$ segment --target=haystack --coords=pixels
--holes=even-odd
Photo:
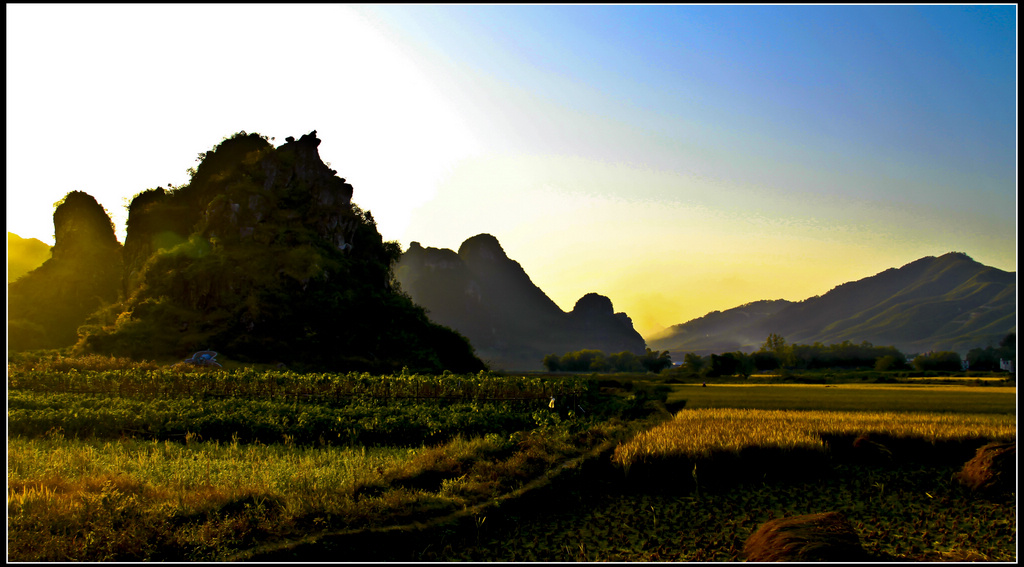
[[[973,458],[964,465],[961,471],[956,474],[957,480],[971,490],[983,495],[994,496],[1014,492],[1016,484],[1016,449],[1015,442],[1007,443],[990,443],[979,448]]]
[[[765,523],[747,539],[742,552],[747,561],[819,561],[846,562],[867,560],[869,556],[861,545],[859,538],[852,525],[843,514],[836,512],[821,513],[776,519]]]

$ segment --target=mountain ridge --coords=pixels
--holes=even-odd
[[[782,300],[752,302],[723,312],[714,312],[669,328],[650,341],[651,348],[667,350],[676,358],[687,352],[702,354],[740,350],[748,352],[757,349],[770,332],[781,335],[790,343],[810,344],[816,342],[832,344],[847,340],[895,347],[907,353],[941,350],[963,351],[996,343],[1004,336],[1016,329],[1016,275],[977,262],[963,252],[951,252],[940,256],[926,256],[897,268],[890,268],[872,276],[838,285],[826,293],[797,302]]]

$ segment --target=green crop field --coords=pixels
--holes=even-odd
[[[700,384],[673,385],[668,397],[669,404],[685,401],[685,408],[789,409],[810,410],[947,412],[964,413],[1016,413],[1016,387],[998,386],[934,385],[913,384],[901,385],[859,384],[812,385],[800,384],[709,384],[705,387]]]

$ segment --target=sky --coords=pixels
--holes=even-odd
[[[542,290],[567,312],[586,292],[605,294],[648,340],[672,325],[761,299],[801,300],[926,256],[963,252],[989,267],[1017,271],[1017,9],[1015,5],[922,6],[632,5],[7,4],[7,231],[53,244],[53,205],[73,190],[88,192],[108,211],[123,243],[127,203],[148,188],[185,185],[198,156],[240,130],[273,137],[275,145],[317,129],[320,157],[355,187],[353,201],[372,213],[385,240],[456,250],[466,238],[489,232]]]

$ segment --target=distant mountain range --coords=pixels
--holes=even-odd
[[[578,300],[571,312],[565,313],[531,280],[519,263],[508,258],[497,239],[490,234],[480,234],[464,241],[458,251],[425,247],[414,241],[396,265],[395,274],[403,290],[418,304],[426,308],[431,320],[456,330],[468,338],[476,350],[477,355],[495,369],[512,370],[541,370],[544,356],[594,348],[611,354],[626,351],[641,355],[645,353],[647,345],[626,314],[614,312],[610,298],[591,292]]]
[[[758,350],[770,332],[783,336],[789,344],[834,344],[849,340],[855,343],[867,341],[877,346],[894,346],[906,354],[943,350],[964,353],[972,348],[996,345],[1008,334],[1016,331],[1016,274],[983,265],[962,253],[950,253],[937,257],[925,257],[897,269],[892,268],[870,277],[840,285],[823,295],[796,302],[781,300],[757,301],[724,311],[717,311],[673,327],[648,342],[651,349],[669,351],[674,360],[681,360],[685,352],[703,354]]]
[[[465,240],[458,252],[412,244],[396,265],[393,273],[403,289],[416,303],[427,309],[431,320],[458,331],[472,342],[478,356],[497,370],[541,370],[543,356],[585,349],[643,354],[646,348],[669,351],[674,361],[681,361],[685,353],[705,354],[757,350],[771,332],[783,336],[789,344],[833,344],[845,341],[895,347],[908,354],[938,350],[965,351],[997,344],[1009,333],[1016,331],[1016,274],[986,266],[959,252],[924,258],[857,281],[842,284],[823,295],[796,302],[784,300],[763,300],[708,314],[671,328],[645,342],[625,313],[614,313],[610,299],[592,292],[581,298],[570,312],[564,312],[536,286],[518,263],[508,258],[496,238],[485,233]],[[24,239],[8,233],[8,272],[11,281],[50,259],[50,247],[34,239]]]

